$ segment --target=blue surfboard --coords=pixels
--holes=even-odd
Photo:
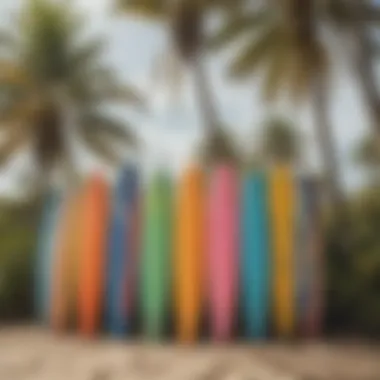
[[[53,191],[48,195],[43,208],[38,240],[35,267],[35,311],[37,319],[44,323],[49,323],[50,319],[52,288],[54,269],[55,244],[61,205],[61,195],[57,192]]]
[[[137,196],[137,175],[136,171],[133,167],[129,166],[122,170],[115,186],[112,203],[112,209],[109,236],[109,246],[107,254],[107,266],[106,309],[106,329],[113,335],[118,336],[122,336],[126,334],[128,326],[127,299],[127,280],[129,256],[128,228],[131,228],[131,217],[134,210],[133,206]]]
[[[308,260],[309,262],[309,249],[310,221],[308,207],[308,192],[310,184],[305,177],[300,177],[298,181],[297,224],[297,244],[296,275],[297,317],[297,324],[301,329],[304,324],[307,311],[308,301],[310,294],[310,270]]]
[[[258,172],[254,172],[246,175],[243,181],[241,204],[241,250],[242,312],[246,335],[250,339],[264,339],[267,335],[269,322],[270,292],[270,283],[269,230],[267,188],[266,177],[264,173]]]

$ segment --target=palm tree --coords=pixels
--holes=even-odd
[[[133,89],[120,83],[112,68],[105,65],[102,59],[104,41],[98,38],[85,38],[83,34],[85,26],[83,16],[77,14],[67,2],[55,2],[47,0],[29,0],[22,9],[14,29],[0,31],[0,125],[2,137],[0,159],[3,164],[16,152],[30,145],[40,172],[50,173],[57,167],[67,167],[72,170],[74,165],[70,142],[74,136],[101,159],[114,163],[119,162],[121,158],[114,144],[123,143],[132,146],[136,143],[136,137],[125,122],[112,117],[106,109],[108,103],[141,105],[141,99]]]
[[[206,145],[202,150],[207,153],[207,160],[230,159],[235,157],[233,145],[228,139],[226,132],[222,130],[222,124],[220,120],[202,60],[202,55],[204,51],[204,20],[209,10],[225,10],[229,11],[237,9],[243,1],[239,0],[128,0],[117,0],[117,7],[132,15],[141,15],[152,20],[158,20],[168,23],[171,28],[171,37],[175,52],[170,52],[178,55],[181,61],[193,69],[195,88],[203,121],[206,137]]]
[[[367,173],[372,183],[379,183],[380,175],[380,147],[376,138],[374,138],[372,134],[364,137],[359,143],[354,153],[354,158],[357,164],[361,166]]]
[[[380,8],[373,2],[365,0],[360,1],[354,0],[328,0],[326,9],[327,17],[331,23],[349,37],[350,41],[354,41],[355,51],[353,59],[355,68],[358,75],[359,82],[368,108],[370,112],[371,122],[375,138],[380,142],[380,92],[377,83],[374,61],[377,55],[378,47],[374,39],[372,27],[378,25],[380,18]]]
[[[224,47],[229,43],[244,37],[248,37],[248,42],[238,53],[231,65],[230,70],[233,75],[239,77],[247,77],[261,69],[263,80],[263,94],[267,101],[275,101],[282,91],[286,90],[296,102],[309,98],[313,105],[316,126],[315,130],[325,168],[329,196],[332,203],[341,203],[344,198],[340,178],[333,135],[328,115],[328,68],[327,57],[318,33],[316,22],[316,11],[313,7],[313,0],[292,0],[286,1],[274,0],[254,9],[246,9],[242,12],[235,13],[211,40],[210,45],[213,49]]]
[[[265,122],[264,125],[261,153],[265,161],[273,163],[297,164],[301,152],[299,135],[295,127],[287,120],[277,117],[272,117]]]

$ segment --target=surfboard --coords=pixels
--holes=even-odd
[[[76,325],[78,310],[78,297],[79,269],[81,258],[81,251],[83,231],[83,218],[84,212],[83,208],[84,204],[84,190],[82,187],[77,190],[72,203],[72,222],[70,226],[70,236],[67,261],[67,269],[64,280],[65,294],[67,306],[67,323],[71,326]]]
[[[180,181],[178,189],[176,209],[175,232],[174,275],[175,308],[176,318],[176,324],[177,336],[181,342],[188,342],[195,341],[198,335],[201,316],[202,300],[202,292],[204,288],[204,264],[205,242],[204,199],[205,193],[203,172],[199,168],[193,167],[186,170]]]
[[[134,168],[130,167],[126,167],[122,171],[116,184],[113,195],[108,255],[107,272],[106,321],[108,331],[114,335],[119,336],[123,336],[127,331],[128,310],[127,309],[127,289],[129,272],[128,267],[131,260],[131,236],[128,230],[132,228],[132,221],[134,209],[134,202],[136,197],[137,175]]]
[[[54,265],[54,257],[57,226],[60,215],[61,195],[56,191],[52,191],[47,197],[43,209],[39,233],[35,269],[35,310],[37,319],[44,323],[50,323],[51,313],[51,301]]]
[[[127,268],[126,291],[126,308],[128,317],[130,320],[130,331],[135,328],[134,324],[138,318],[138,308],[137,299],[140,260],[141,238],[141,204],[140,179],[137,171],[135,168],[132,174],[132,180],[130,205],[127,214],[128,219],[126,232],[127,236],[129,257]]]
[[[299,316],[301,332],[305,336],[311,337],[320,335],[322,324],[323,310],[322,265],[323,261],[322,250],[322,242],[320,213],[321,207],[320,203],[318,182],[311,177],[300,179],[300,189],[301,210],[300,229],[303,233],[302,246],[299,250],[299,281],[298,285],[299,289]]]
[[[80,260],[78,290],[78,324],[80,332],[87,336],[93,336],[97,331],[100,326],[101,321],[105,282],[105,269],[106,259],[105,254],[107,243],[109,204],[109,191],[108,186],[105,180],[100,174],[95,174],[88,182],[84,191],[83,198],[83,226],[80,253]]]
[[[166,174],[158,173],[148,187],[145,199],[144,210],[144,215],[143,248],[141,266],[141,305],[143,329],[146,335],[151,338],[157,338],[162,336],[165,330],[165,325],[168,314],[171,280],[171,258],[172,244],[171,240],[172,216],[172,200],[171,181]]]
[[[244,176],[241,194],[241,276],[242,311],[246,336],[251,339],[262,339],[267,336],[269,323],[270,295],[270,262],[268,202],[268,193],[267,178],[264,172],[255,171]]]
[[[209,306],[212,338],[218,340],[225,340],[231,337],[234,323],[235,311],[237,307],[238,289],[238,277],[239,255],[238,251],[239,239],[238,235],[239,231],[238,208],[238,191],[237,178],[234,169],[228,166],[219,166],[211,173],[209,195],[208,203],[209,203],[208,239],[209,243],[208,251],[209,263],[208,261],[209,279]]]
[[[79,190],[67,195],[62,208],[62,213],[58,227],[56,251],[56,263],[54,271],[53,289],[52,302],[52,323],[54,328],[59,331],[69,327],[70,324],[74,319],[76,308],[77,284],[78,269],[79,249],[79,242],[82,224],[81,221],[81,202],[82,198]]]
[[[293,335],[295,327],[296,305],[295,272],[295,252],[296,248],[295,244],[295,217],[296,213],[295,200],[296,188],[294,179],[291,170],[286,167],[277,167],[272,170],[270,190],[271,196],[271,223],[273,250],[273,317],[275,330],[279,337],[289,337]]]
[[[63,330],[66,324],[66,314],[67,304],[65,294],[65,277],[67,274],[67,263],[70,234],[70,224],[73,222],[72,217],[72,197],[66,196],[63,202],[61,215],[57,225],[57,234],[56,243],[54,248],[55,264],[53,270],[51,301],[51,323],[53,328],[57,331]]]

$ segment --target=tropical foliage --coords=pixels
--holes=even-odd
[[[294,125],[291,124],[289,120],[277,117],[273,117],[264,122],[263,137],[261,152],[267,162],[268,161],[274,163],[289,163],[296,164],[300,157],[301,151],[300,136]]]
[[[380,223],[380,193],[378,187],[371,187],[353,196],[350,202],[350,221],[345,232],[349,238],[348,245],[342,246],[339,240],[339,236],[334,233],[335,229],[331,226],[327,235],[326,266],[328,270],[327,294],[327,325],[330,332],[339,333],[365,334],[370,337],[380,336],[379,320],[380,316],[380,241],[378,231]]]
[[[5,200],[0,201],[0,239],[1,243],[0,248],[0,319],[10,319],[28,318],[31,316],[32,308],[33,271],[34,253],[36,251],[37,235],[37,229],[39,224],[41,200],[34,199],[24,203],[11,203]]]
[[[74,164],[69,142],[75,136],[101,158],[113,163],[120,159],[114,145],[118,143],[135,144],[135,137],[131,129],[122,121],[112,117],[105,107],[111,103],[141,105],[141,99],[132,88],[121,84],[112,68],[107,66],[102,59],[104,41],[98,38],[89,38],[85,36],[85,20],[73,10],[71,2],[54,2],[47,0],[29,0],[23,8],[14,27],[0,32],[0,124],[3,140],[0,158],[3,163],[14,153],[31,145],[37,163],[41,169],[50,169],[55,165],[62,164],[72,167]]]
[[[229,141],[226,133],[222,128],[223,124],[219,117],[207,75],[203,66],[202,57],[205,46],[205,19],[209,10],[221,10],[227,12],[236,11],[241,5],[243,0],[187,0],[171,2],[164,0],[117,0],[117,8],[130,15],[141,15],[147,18],[163,22],[170,28],[172,45],[169,49],[169,54],[179,57],[182,63],[192,68],[194,72],[196,97],[198,102],[205,134],[205,143],[201,150],[205,163],[210,163],[220,158],[227,160],[236,160],[233,144]],[[168,75],[173,76],[173,70]]]

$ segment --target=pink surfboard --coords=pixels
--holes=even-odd
[[[227,340],[231,337],[235,320],[234,319],[236,314],[238,294],[238,267],[239,263],[238,256],[238,194],[237,177],[234,169],[226,165],[221,165],[214,170],[211,174],[209,191],[208,210],[208,266],[209,288],[209,307],[212,338],[218,341],[223,341]]]

